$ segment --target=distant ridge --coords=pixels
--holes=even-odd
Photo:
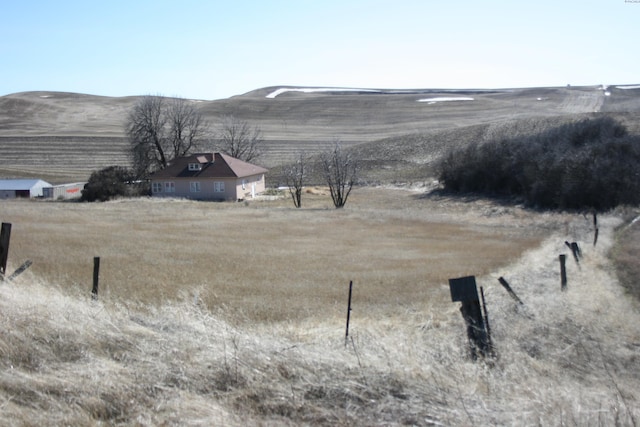
[[[603,113],[615,115],[628,125],[630,131],[640,131],[640,84],[484,89],[392,89],[304,86],[282,85],[266,87],[221,100],[194,100],[207,121],[216,126],[224,115],[233,115],[261,129],[265,140],[265,152],[260,165],[271,169],[290,160],[296,151],[317,153],[339,140],[347,147],[358,146],[357,150],[371,160],[370,169],[387,167],[388,179],[419,177],[428,173],[422,168],[449,146],[468,143],[501,124],[522,122],[525,129],[533,121],[550,118],[569,120],[578,116]],[[128,157],[124,127],[127,115],[140,96],[114,97],[51,91],[18,92],[0,97],[0,177],[42,177],[51,182],[72,179],[77,182],[86,179],[91,171],[110,164],[126,165]]]

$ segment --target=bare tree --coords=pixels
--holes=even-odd
[[[185,155],[197,148],[207,132],[207,127],[199,111],[189,101],[179,98],[168,99],[161,96],[145,96],[133,107],[128,116],[126,124],[126,132],[132,153],[134,169],[139,177],[146,176],[153,171],[165,168],[174,159]]]
[[[262,145],[263,139],[261,130],[257,126],[251,127],[247,121],[239,119],[234,116],[225,116],[222,120],[221,129],[217,137],[216,149],[222,151],[231,156],[247,162],[257,159],[262,153]]]
[[[173,98],[169,104],[167,110],[169,125],[169,139],[171,144],[172,154],[173,158],[184,156],[197,148],[200,143],[208,133],[208,128],[202,116],[193,103],[181,98]]]
[[[343,150],[339,141],[336,142],[333,148],[321,154],[321,161],[323,176],[329,187],[331,196],[335,207],[342,208],[346,203],[353,186],[357,180],[358,164],[352,153]]]
[[[286,185],[287,185],[295,207],[300,209],[302,200],[302,191],[304,183],[311,171],[311,169],[308,157],[304,152],[299,152],[295,157],[294,162],[285,167],[284,174]]]
[[[166,117],[162,112],[164,108],[164,98],[157,96],[145,96],[139,100],[130,112],[127,119],[126,128],[126,132],[129,140],[133,158],[134,169],[139,176],[143,176],[153,170],[165,167],[168,163],[165,152],[165,145],[163,141],[163,134],[166,122]]]

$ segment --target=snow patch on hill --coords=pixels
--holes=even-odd
[[[266,98],[272,99],[284,93],[289,92],[316,93],[314,92],[366,92],[377,93],[381,92],[380,90],[366,89],[344,88],[280,88],[266,95]]]
[[[475,99],[471,97],[436,97],[434,98],[430,98],[420,99],[416,102],[425,102],[429,104],[433,104],[437,102],[442,102],[463,101],[472,101]]]

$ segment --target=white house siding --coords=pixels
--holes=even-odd
[[[235,200],[236,196],[234,190],[235,179],[222,178],[214,179],[198,180],[197,178],[193,178],[188,180],[190,182],[200,182],[200,193],[189,193],[189,198],[205,200]],[[224,187],[224,191],[216,191],[216,183],[222,183]],[[221,188],[219,184],[217,188]],[[190,183],[189,185],[189,190],[190,192]]]
[[[153,183],[161,183],[163,192],[153,192],[152,197],[165,197],[186,198],[200,200],[236,200],[235,186],[236,180],[227,178],[211,179],[199,179],[195,177],[191,178],[166,180],[156,180],[152,181],[152,191],[154,186]],[[175,185],[175,192],[165,192],[165,182],[173,182]],[[224,183],[224,192],[215,191],[215,182],[220,182]],[[196,182],[200,183],[200,192],[191,192],[192,182]]]
[[[236,193],[238,199],[248,199],[252,198],[256,195],[265,191],[265,185],[264,174],[252,176],[238,179],[236,185]]]

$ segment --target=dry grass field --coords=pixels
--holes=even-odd
[[[123,301],[160,304],[164,301],[197,297],[209,310],[225,306],[250,322],[284,322],[342,314],[345,288],[354,279],[363,314],[373,312],[387,316],[406,309],[417,310],[430,302],[443,302],[448,298],[447,279],[456,275],[484,274],[515,259],[523,251],[537,245],[545,232],[535,214],[518,213],[529,218],[523,223],[506,223],[487,206],[486,218],[472,212],[469,219],[411,191],[359,188],[352,195],[348,209],[335,210],[328,195],[306,193],[303,198],[304,209],[296,210],[284,194],[279,200],[234,204],[185,201],[125,200],[102,204],[15,202],[2,205],[2,221],[13,223],[12,268],[27,259],[33,260],[32,273],[49,283],[80,291],[91,286],[93,257],[101,257],[102,291],[105,297]]]
[[[315,154],[339,137],[361,160],[361,180],[344,209],[335,210],[325,189],[315,186],[303,195],[303,209],[295,209],[286,194],[242,203],[206,203],[183,200],[122,199],[99,204],[17,200],[0,202],[0,221],[13,223],[8,273],[29,259],[34,265],[11,283],[0,282],[0,426],[184,426],[427,426],[488,425],[637,426],[640,421],[640,303],[637,299],[638,259],[639,208],[621,208],[599,216],[600,234],[595,247],[592,217],[578,213],[540,212],[497,201],[451,197],[427,191],[436,187],[434,163],[450,148],[503,135],[536,132],[540,127],[590,115],[611,114],[635,133],[640,132],[640,89],[597,86],[466,91],[424,90],[394,93],[288,92],[267,99],[277,86],[222,100],[194,100],[212,124],[228,113],[257,125],[264,131],[266,152],[260,162],[271,169],[269,185],[280,185],[278,168],[301,149]],[[0,97],[0,177],[37,177],[56,183],[85,180],[93,170],[112,165],[128,165],[123,120],[137,98],[110,98],[54,92],[27,92]],[[475,274],[485,293],[496,359],[471,361],[459,303],[452,303],[447,279]],[[91,299],[93,257],[101,258],[99,298]],[[344,342],[349,280],[354,283],[349,341]],[[568,290],[561,292],[558,255],[567,254]],[[573,260],[564,241],[578,242],[584,255],[578,264]],[[496,279],[506,278],[525,305],[517,305]],[[466,101],[428,101],[448,97],[474,98]]]
[[[306,207],[298,211],[287,198],[236,204],[137,199],[94,204],[16,201],[1,204],[0,218],[13,224],[9,272],[28,258],[35,264],[14,282],[0,284],[0,425],[596,425],[637,425],[640,415],[638,306],[625,295],[612,271],[609,253],[617,229],[639,212],[623,211],[601,217],[598,247],[592,247],[591,219],[577,214],[541,213],[481,200],[459,200],[407,190],[358,187],[345,209],[335,210],[321,188],[305,194]],[[473,363],[468,357],[464,326],[457,304],[450,301],[447,279],[474,273],[485,290],[497,359]],[[568,262],[569,290],[560,292],[558,254],[567,253],[564,240],[579,241],[584,253],[580,266]],[[102,257],[99,301],[90,299],[93,255]],[[349,345],[344,340],[348,280],[355,281]],[[525,304],[519,308],[495,279],[506,277]]]

